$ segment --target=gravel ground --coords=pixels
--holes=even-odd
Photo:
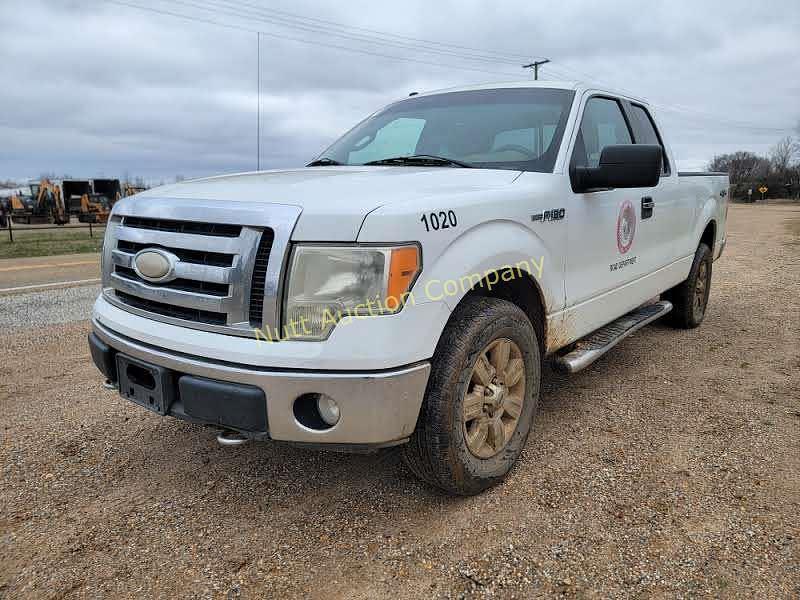
[[[800,350],[800,210],[795,207],[733,206],[729,242],[724,259],[715,264],[713,293],[706,321],[697,331],[678,331],[656,324],[629,338],[590,369],[570,378],[547,373],[538,421],[518,467],[503,484],[475,498],[446,498],[414,480],[391,451],[370,455],[339,455],[269,443],[221,449],[207,429],[149,414],[103,389],[85,348],[86,321],[7,333],[0,349],[0,404],[3,433],[0,448],[0,597],[205,597],[418,598],[567,596],[572,597],[798,597],[800,593]],[[35,317],[36,309],[25,312],[22,320],[64,321],[64,317]],[[63,307],[58,299],[37,306]]]
[[[50,325],[73,322],[87,319],[91,314],[92,306],[100,291],[99,284],[90,286],[76,287],[13,295],[0,295],[0,329],[39,327]]]

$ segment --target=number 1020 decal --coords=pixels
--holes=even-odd
[[[445,229],[457,226],[457,218],[455,212],[452,210],[445,211],[435,211],[428,214],[423,214],[420,220],[424,225],[427,231],[437,231],[441,229]]]

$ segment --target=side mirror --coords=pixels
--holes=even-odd
[[[578,193],[602,189],[652,187],[658,184],[662,168],[662,148],[658,145],[614,145],[603,147],[598,168],[578,167],[570,167],[570,177],[573,191]]]

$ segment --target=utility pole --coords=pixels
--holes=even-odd
[[[544,59],[540,61],[535,61],[527,65],[523,65],[522,68],[532,68],[534,73],[534,80],[538,80],[539,66],[549,63],[551,59]]]
[[[260,46],[261,34],[260,30],[257,34],[257,68],[258,72],[257,77],[257,170],[260,170],[260,147],[261,137],[260,122],[261,100],[261,57]]]

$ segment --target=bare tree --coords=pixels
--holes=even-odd
[[[798,145],[790,135],[782,139],[774,146],[770,149],[770,163],[775,173],[780,177],[784,177],[793,163],[798,151]]]
[[[728,172],[731,183],[736,184],[766,178],[770,171],[770,161],[751,152],[743,151],[739,151],[730,154],[716,155],[709,165],[710,170],[715,171]]]

